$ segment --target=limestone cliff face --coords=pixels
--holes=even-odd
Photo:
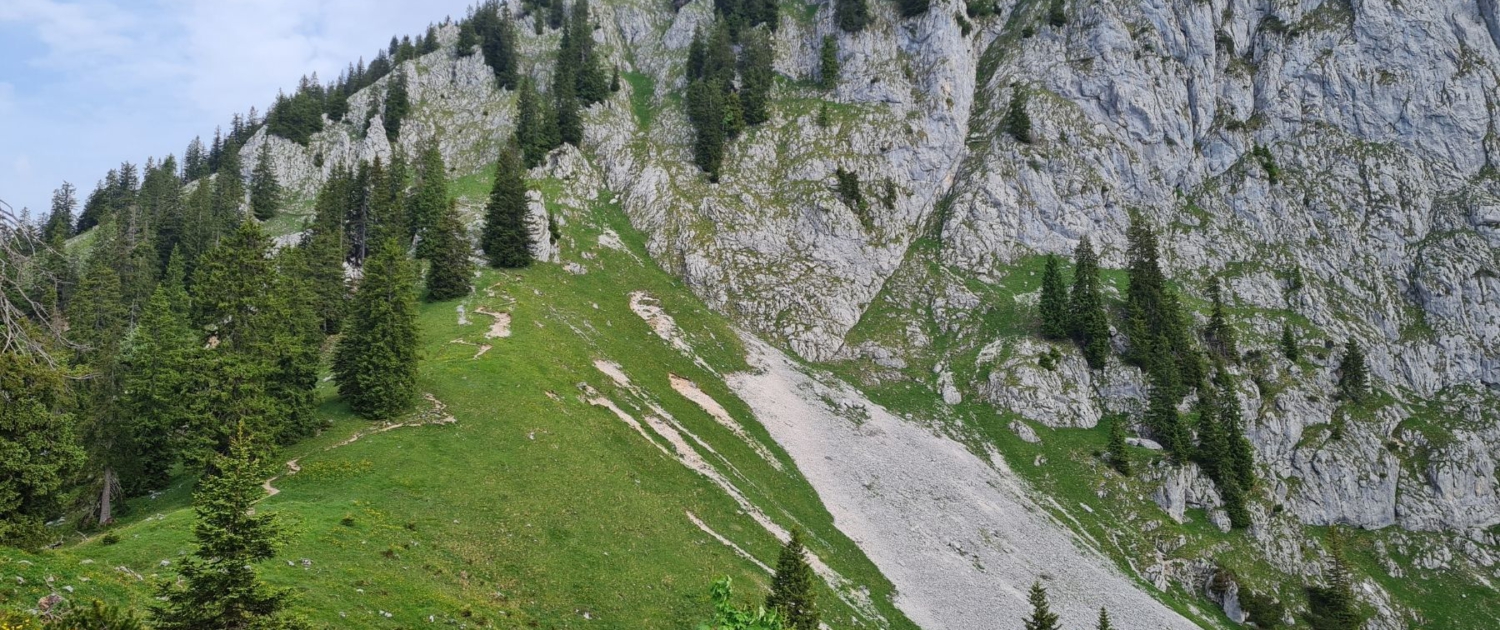
[[[935,0],[926,15],[903,20],[890,2],[871,0],[873,24],[858,35],[837,31],[830,2],[783,14],[776,38],[778,81],[773,119],[729,145],[723,181],[711,185],[691,163],[691,131],[680,105],[686,49],[694,29],[711,20],[712,2],[595,1],[598,49],[631,75],[622,92],[588,111],[583,156],[563,151],[541,168],[564,177],[572,160],[588,159],[647,240],[651,254],[713,306],[812,361],[866,361],[893,374],[913,365],[932,366],[932,387],[951,405],[970,396],[1051,426],[1093,427],[1104,413],[1138,410],[1144,388],[1135,369],[1119,366],[1092,373],[1070,352],[1048,371],[1031,360],[1043,347],[1025,338],[985,336],[983,288],[997,285],[1033,255],[1069,252],[1085,235],[1101,248],[1105,267],[1122,267],[1127,213],[1140,212],[1162,233],[1166,266],[1190,302],[1202,297],[1209,275],[1224,277],[1247,348],[1271,351],[1284,323],[1292,324],[1311,356],[1302,368],[1258,359],[1238,367],[1244,411],[1269,487],[1255,518],[1267,554],[1300,565],[1301,552],[1278,542],[1273,503],[1301,522],[1450,532],[1492,551],[1500,512],[1496,470],[1500,434],[1500,182],[1494,156],[1500,148],[1500,25],[1493,0],[1072,0],[1061,27],[1047,23],[1047,1],[999,0],[996,15],[965,24],[963,3]],[[448,26],[443,50],[403,65],[415,107],[397,145],[408,152],[436,137],[456,176],[488,164],[513,125],[514,94],[497,91],[480,56],[455,57]],[[248,175],[261,142],[273,142],[283,181],[308,195],[336,164],[391,154],[379,121],[384,81],[352,99],[349,120],[322,133],[306,148],[262,134],[242,149]],[[1330,394],[1340,345],[1348,338],[1365,344],[1375,385],[1391,396],[1370,418],[1342,419]],[[843,77],[831,95],[810,87],[824,35],[838,36]],[[1021,145],[1001,130],[1006,104],[1019,89],[1028,92],[1035,142]],[[864,219],[835,194],[833,172],[840,167],[859,173],[872,209]],[[557,32],[535,35],[528,17],[519,26],[534,75],[546,76]],[[876,340],[851,335],[879,299],[892,306],[895,335]],[[1179,513],[1194,479],[1165,479],[1162,503]],[[828,125],[817,124],[824,102],[829,103]]]

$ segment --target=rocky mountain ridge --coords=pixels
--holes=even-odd
[[[1048,2],[1001,0],[992,17],[969,19],[960,3],[935,2],[924,16],[902,19],[892,3],[873,2],[871,27],[853,35],[837,30],[830,2],[783,11],[775,44],[778,81],[772,120],[729,145],[723,180],[711,185],[691,162],[691,129],[676,97],[685,87],[682,65],[692,32],[712,20],[712,4],[622,1],[594,3],[596,45],[629,78],[620,94],[587,111],[583,154],[646,236],[651,255],[713,307],[811,361],[851,367],[868,387],[913,380],[950,406],[978,402],[1044,427],[1094,427],[1106,414],[1139,411],[1145,388],[1137,370],[1116,363],[1094,373],[1067,347],[1053,370],[1034,360],[1049,347],[1023,334],[996,334],[986,317],[998,308],[1027,310],[1035,295],[998,289],[1039,255],[1067,253],[1085,235],[1101,248],[1105,267],[1122,267],[1128,214],[1137,211],[1162,232],[1166,267],[1191,304],[1202,297],[1208,275],[1222,276],[1250,356],[1236,370],[1242,407],[1265,479],[1250,535],[1264,556],[1316,576],[1321,554],[1286,544],[1307,526],[1342,525],[1436,533],[1416,563],[1496,577],[1500,493],[1500,182],[1493,164],[1500,43],[1495,2],[1446,0],[1116,0],[1066,3],[1064,25],[1047,23]],[[455,176],[482,170],[513,127],[514,95],[497,90],[481,56],[454,57],[452,26],[439,30],[445,49],[402,65],[415,108],[396,144],[407,152],[436,137]],[[303,147],[261,133],[242,149],[247,176],[261,143],[271,142],[282,181],[307,196],[336,164],[391,154],[378,117],[387,78],[350,99],[350,116]],[[1350,417],[1331,396],[1338,345],[1350,338],[1365,345],[1381,402],[1367,417]],[[1160,473],[1159,503],[1177,521],[1193,506],[1214,514],[1218,499],[1191,468]],[[832,184],[836,167],[855,171],[870,190],[892,191],[865,216],[838,197]],[[809,83],[824,35],[838,36],[842,73],[837,89],[824,95]],[[1001,131],[1005,106],[1019,90],[1029,94],[1034,143],[1021,144]],[[557,33],[534,36],[529,16],[518,27],[529,73],[545,76]],[[1313,351],[1300,367],[1268,359],[1285,324]],[[577,154],[564,150],[540,168],[568,180]],[[1204,569],[1163,564],[1153,575],[1197,581]],[[1371,595],[1382,627],[1399,627],[1404,614]]]

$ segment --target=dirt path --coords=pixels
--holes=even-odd
[[[509,312],[499,312],[490,310],[485,307],[478,307],[473,310],[479,314],[487,315],[495,319],[490,328],[485,335],[486,339],[503,338],[508,338],[511,334],[511,322],[512,318]]]
[[[446,405],[429,392],[422,395],[432,406],[430,410],[418,413],[414,419],[397,423],[391,423],[359,430],[348,438],[324,448],[316,453],[325,453],[353,443],[365,437],[400,428],[428,425],[445,425],[457,422],[456,418],[446,413]],[[286,462],[286,471],[265,480],[261,486],[267,494],[261,500],[280,494],[280,490],[272,484],[284,476],[296,474],[301,471],[300,457]]]

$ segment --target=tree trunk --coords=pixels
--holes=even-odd
[[[99,519],[99,525],[102,526],[112,523],[112,500],[115,488],[119,485],[116,474],[112,468],[106,468],[104,472],[104,480],[101,492]]]

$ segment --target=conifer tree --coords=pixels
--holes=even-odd
[[[472,247],[457,210],[455,199],[439,217],[436,227],[431,231],[433,238],[430,260],[426,278],[427,297],[431,301],[443,301],[468,295],[471,291],[473,274]]]
[[[405,77],[403,73],[398,72],[392,75],[387,85],[382,116],[382,120],[388,141],[392,143],[396,143],[403,120],[409,114],[411,107]]]
[[[1148,406],[1145,418],[1145,424],[1167,452],[1177,461],[1183,461],[1190,453],[1190,445],[1177,408],[1179,398],[1170,386],[1153,381],[1148,398]]]
[[[77,363],[98,370],[106,369],[116,356],[119,344],[127,328],[129,313],[123,299],[119,275],[104,252],[110,251],[114,238],[113,223],[100,227],[102,233],[96,240],[97,253],[88,260],[67,314],[69,340],[78,346],[75,355]]]
[[[586,107],[604,100],[608,94],[608,83],[601,67],[594,46],[593,29],[588,0],[574,0],[569,31],[571,48],[559,52],[571,58],[572,69],[576,84],[576,96],[581,105]]]
[[[231,143],[224,148],[214,180],[214,184],[209,227],[211,236],[209,245],[234,229],[242,221],[245,198],[245,189],[242,177],[239,146]]]
[[[1329,569],[1325,575],[1326,585],[1319,587],[1308,587],[1309,608],[1305,618],[1313,630],[1357,630],[1363,627],[1366,617],[1359,609],[1354,593],[1352,571],[1344,552],[1344,534],[1335,526],[1331,531],[1327,541],[1331,558]]]
[[[832,90],[837,87],[840,71],[838,39],[833,35],[824,35],[820,51],[820,70],[818,78],[818,86],[825,90]]]
[[[433,251],[432,243],[438,220],[448,205],[448,194],[446,168],[441,152],[435,142],[430,142],[422,151],[418,168],[416,192],[412,197],[409,206],[408,215],[414,234],[418,239],[417,258],[428,259]]]
[[[1062,278],[1059,261],[1056,255],[1048,255],[1041,285],[1040,304],[1041,333],[1044,338],[1053,340],[1066,339],[1069,335],[1069,317],[1065,284]]]
[[[774,82],[774,72],[773,67],[774,55],[766,31],[756,29],[743,37],[739,63],[741,78],[741,102],[745,124],[751,126],[766,122],[770,117],[770,99],[769,94]]]
[[[42,231],[42,239],[50,243],[58,240],[59,236],[64,240],[72,236],[73,214],[77,209],[77,198],[76,187],[65,181],[59,188],[54,191],[51,202],[50,212],[47,218]]]
[[[263,142],[259,151],[256,166],[252,174],[250,192],[250,203],[254,216],[263,222],[272,218],[282,203],[282,188],[276,176],[269,142]]]
[[[194,495],[195,522],[193,532],[197,547],[193,554],[181,563],[179,581],[163,583],[158,590],[160,601],[153,605],[154,626],[159,630],[235,630],[255,628],[297,629],[303,625],[285,612],[290,602],[290,591],[269,586],[260,579],[254,565],[273,558],[278,549],[281,527],[275,515],[255,510],[255,503],[264,495],[260,486],[267,469],[253,454],[249,441],[242,436],[231,447],[229,456],[215,459],[214,473],[203,479]]]
[[[545,117],[534,83],[528,78],[521,78],[517,106],[517,123],[514,142],[522,153],[525,168],[529,169],[540,165],[546,155],[552,148],[545,137]]]
[[[576,87],[576,79],[570,67],[560,63],[554,71],[552,92],[553,98],[553,113],[561,143],[571,144],[575,146],[581,146],[583,135],[583,127]]]
[[[1106,362],[1110,346],[1110,334],[1104,307],[1097,256],[1088,237],[1084,237],[1075,249],[1074,280],[1069,298],[1069,311],[1068,324],[1070,335],[1081,349],[1088,364],[1093,369],[1102,369]]]
[[[1019,142],[1027,144],[1032,143],[1032,126],[1027,110],[1028,94],[1025,88],[1017,86],[1007,107],[1007,111],[1004,121],[1006,132]]]
[[[562,28],[566,21],[565,6],[563,0],[550,0],[549,10],[546,21],[548,27],[554,29]]]
[[[1290,362],[1295,363],[1300,359],[1300,350],[1293,330],[1289,324],[1283,324],[1280,342],[1280,346],[1283,356]]]
[[[497,167],[496,177],[485,212],[485,219],[481,239],[481,246],[491,266],[498,268],[518,268],[530,266],[532,259],[532,235],[527,223],[528,211],[525,180],[519,156],[513,146],[507,146],[502,152]]]
[[[1212,388],[1205,388],[1200,391],[1196,404],[1198,449],[1195,459],[1199,462],[1207,476],[1222,488],[1227,477],[1225,473],[1233,469],[1229,459],[1227,435],[1221,422],[1219,403],[1216,390]]]
[[[687,97],[688,112],[697,132],[694,147],[695,163],[708,174],[710,181],[718,181],[722,164],[725,139],[724,118],[724,104],[725,98],[722,89],[717,81],[696,80],[689,85]]]
[[[416,392],[419,335],[417,330],[411,266],[402,249],[393,242],[387,242],[366,262],[363,277],[355,294],[350,316],[335,354],[334,375],[340,394],[357,414],[370,419],[387,419],[406,411],[412,403]]]
[[[800,529],[794,528],[779,555],[775,573],[772,579],[771,591],[766,600],[765,607],[778,613],[788,630],[815,630],[819,627],[820,615],[816,603],[814,587],[815,577],[806,559]]]
[[[347,170],[337,169],[320,190],[315,202],[314,222],[299,244],[299,248],[306,250],[306,272],[317,300],[316,312],[323,315],[322,331],[326,334],[334,334],[339,331],[349,299],[349,290],[346,279],[344,264],[347,248],[343,223],[347,214],[352,194],[353,178]]]
[[[8,350],[0,354],[0,389],[7,393],[5,403],[0,406],[0,476],[0,544],[32,548],[42,545],[47,534],[44,523],[60,514],[60,495],[84,461],[84,453],[77,443],[63,370],[39,356]]]
[[[865,0],[836,0],[835,10],[837,23],[844,32],[855,33],[863,30],[870,20],[868,6]]]
[[[1058,615],[1050,611],[1046,590],[1038,580],[1033,583],[1028,595],[1029,602],[1032,607],[1031,615],[1025,620],[1024,626],[1025,630],[1062,630]]]
[[[271,243],[255,222],[247,220],[203,257],[194,272],[193,287],[193,321],[198,328],[206,329],[221,342],[233,343],[238,334],[257,322],[255,316],[256,310],[264,308],[272,291],[275,269],[269,257]]]
[[[1226,478],[1231,479],[1245,492],[1249,492],[1255,485],[1256,479],[1254,467],[1255,461],[1253,446],[1247,436],[1239,399],[1233,379],[1227,371],[1220,369],[1215,376],[1214,385],[1217,390],[1218,410],[1221,419],[1222,431],[1225,436],[1227,460]]]
[[[1138,214],[1132,214],[1128,234],[1129,281],[1126,304],[1127,321],[1125,328],[1131,347],[1128,357],[1156,381],[1169,385],[1178,401],[1186,394],[1186,389],[1198,386],[1205,378],[1203,360],[1191,341],[1185,314],[1175,293],[1170,290],[1160,266],[1157,235]]]
[[[460,27],[459,33],[456,44],[456,55],[461,58],[474,55],[474,48],[480,44],[472,22],[466,20]]]
[[[137,325],[125,342],[120,399],[121,419],[129,424],[129,458],[134,464],[134,470],[121,465],[123,484],[132,494],[164,488],[169,480],[171,470],[180,457],[171,437],[195,423],[192,384],[200,360],[200,343],[190,326],[185,309],[187,299],[178,274],[173,272],[154,292]],[[180,261],[171,263],[180,270]]]
[[[1357,403],[1362,401],[1368,393],[1368,375],[1363,351],[1356,340],[1351,339],[1346,342],[1345,352],[1338,369],[1339,374],[1337,384],[1340,397]]]
[[[486,62],[492,69],[499,88],[507,90],[515,89],[519,74],[519,61],[516,49],[516,36],[513,22],[508,11],[488,21],[488,27],[482,35],[482,51]]]
[[[1132,473],[1132,467],[1127,446],[1124,424],[1124,419],[1116,418],[1111,421],[1109,429],[1108,450],[1110,464],[1118,473],[1129,477]]]
[[[1114,629],[1107,611],[1104,607],[1101,607],[1096,627],[1097,630],[1114,630]]]
[[[620,69],[618,64],[614,65],[609,86],[610,93],[615,93],[619,92],[622,86],[621,81]]]
[[[1235,329],[1228,322],[1224,301],[1222,283],[1217,276],[1211,280],[1208,291],[1211,304],[1210,320],[1204,331],[1209,347],[1219,359],[1232,363],[1237,362],[1239,354]]]

